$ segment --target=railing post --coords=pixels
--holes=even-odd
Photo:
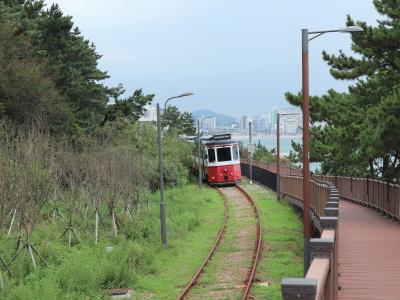
[[[296,278],[287,278],[282,280],[281,284],[283,300],[315,300],[316,295],[317,291],[317,285],[318,283],[316,279]]]
[[[389,185],[390,185],[389,181],[387,181],[386,186],[386,206],[387,216],[389,216],[390,215],[389,210]]]
[[[367,177],[366,180],[366,187],[367,201],[369,207],[370,205],[370,200],[369,193],[370,195],[369,190],[369,177]]]
[[[324,217],[320,217],[320,224],[323,229],[336,229],[338,221],[338,217],[335,217],[328,216]]]

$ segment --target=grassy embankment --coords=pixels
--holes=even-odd
[[[257,185],[249,185],[248,181],[244,180],[242,185],[250,194],[256,202],[260,210],[262,220],[263,232],[263,248],[262,257],[258,265],[257,274],[258,282],[265,283],[269,281],[270,285],[254,284],[252,292],[256,299],[266,299],[270,300],[281,299],[280,283],[282,278],[287,277],[301,277],[303,272],[303,252],[302,223],[287,201],[283,200],[278,203],[276,200],[276,194],[267,190]]]
[[[222,221],[223,211],[223,201],[216,191],[206,189],[198,190],[194,185],[168,190],[166,194],[167,224],[169,245],[167,249],[162,248],[160,241],[158,194],[148,195],[149,205],[136,211],[132,221],[122,218],[122,211],[120,214],[123,224],[118,237],[112,236],[110,220],[106,222],[107,232],[101,231],[99,244],[94,244],[93,231],[78,232],[81,242],[69,247],[59,236],[68,224],[67,217],[59,218],[52,225],[45,220],[36,226],[32,238],[32,242],[47,261],[47,266],[41,265],[34,269],[25,250],[11,266],[13,277],[5,276],[4,288],[0,293],[0,299],[47,299],[108,299],[103,291],[110,288],[129,287],[134,289],[134,299],[175,299],[185,283],[189,280],[203,260],[214,242]],[[8,261],[12,256],[16,240],[16,233],[9,237],[3,233],[0,239],[0,252]],[[113,246],[112,252],[105,251],[108,246]]]

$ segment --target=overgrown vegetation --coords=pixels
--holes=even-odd
[[[11,266],[12,276],[5,276],[5,286],[0,292],[0,299],[107,299],[107,289],[129,287],[134,289],[135,299],[142,299],[151,295],[153,299],[175,299],[183,283],[188,282],[208,252],[218,231],[223,213],[223,202],[215,191],[205,189],[200,192],[197,187],[189,186],[166,191],[167,207],[167,220],[169,244],[168,249],[162,249],[159,233],[159,219],[158,194],[140,193],[140,204],[131,209],[131,217],[126,212],[123,206],[117,206],[116,211],[121,225],[116,237],[113,231],[111,219],[105,218],[106,231],[102,229],[99,243],[95,243],[93,237],[93,226],[76,230],[79,240],[74,239],[72,247],[68,246],[67,239],[60,239],[61,232],[68,226],[68,202],[59,202],[59,215],[52,218],[52,205],[46,205],[47,216],[37,224],[31,238],[32,242],[48,264],[38,263],[38,268],[33,268],[31,258],[24,252]],[[8,261],[13,256],[18,234],[4,235],[0,236],[0,251]],[[84,213],[74,216],[74,226],[84,223]],[[101,216],[105,215],[107,207],[101,206]]]

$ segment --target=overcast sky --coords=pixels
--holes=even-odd
[[[156,102],[164,103],[166,98],[191,90],[196,95],[174,103],[182,110],[208,109],[238,117],[245,114],[255,115],[262,112],[271,111],[273,106],[283,107],[287,105],[283,95],[287,91],[298,92],[301,87],[301,27],[313,30],[335,29],[345,26],[346,15],[350,14],[355,20],[363,20],[375,25],[378,15],[372,4],[372,0],[279,0],[274,1],[260,0],[55,0],[46,3],[57,2],[65,13],[73,16],[73,20],[86,38],[94,42],[102,56],[100,67],[108,72],[111,77],[106,83],[111,86],[122,82],[130,93],[141,87],[145,93],[154,93]],[[350,39],[347,34],[333,33],[314,40],[310,45],[310,94],[321,94],[332,88],[343,91],[349,83],[336,81],[329,74],[329,69],[321,58],[322,49],[335,54],[341,49],[350,54]]]

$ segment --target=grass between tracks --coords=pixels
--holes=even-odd
[[[256,202],[259,208],[261,216],[263,231],[263,250],[261,259],[258,264],[256,280],[262,283],[269,282],[270,286],[265,286],[258,283],[254,284],[251,292],[255,299],[267,299],[269,300],[282,299],[280,285],[281,279],[285,277],[301,277],[303,272],[303,252],[302,223],[288,202],[284,200],[280,202],[276,202],[276,194],[258,185],[249,185],[248,181],[244,180],[242,185]]]
[[[34,269],[25,250],[18,258],[11,266],[12,276],[8,277],[1,266],[4,279],[4,288],[0,292],[0,299],[47,299],[108,299],[103,290],[114,288],[127,287],[134,289],[134,299],[175,299],[205,258],[213,244],[223,219],[223,200],[216,191],[205,188],[201,190],[193,186],[187,186],[166,191],[167,226],[169,247],[165,250],[160,244],[160,235],[158,194],[149,195],[149,207],[144,207],[135,213],[132,221],[123,218],[120,211],[122,225],[118,237],[113,236],[110,230],[101,232],[99,244],[94,244],[93,230],[78,231],[81,242],[70,247],[60,240],[61,233],[67,226],[68,222],[67,218],[58,219],[56,223],[50,224],[45,220],[35,228],[32,238],[33,243],[47,261],[47,266],[40,264],[37,257],[38,268]],[[16,232],[10,238],[3,232],[0,236],[0,253],[8,262],[11,258],[16,239]],[[112,253],[105,250],[109,246],[113,247]],[[108,220],[105,225],[110,229],[111,224]]]

